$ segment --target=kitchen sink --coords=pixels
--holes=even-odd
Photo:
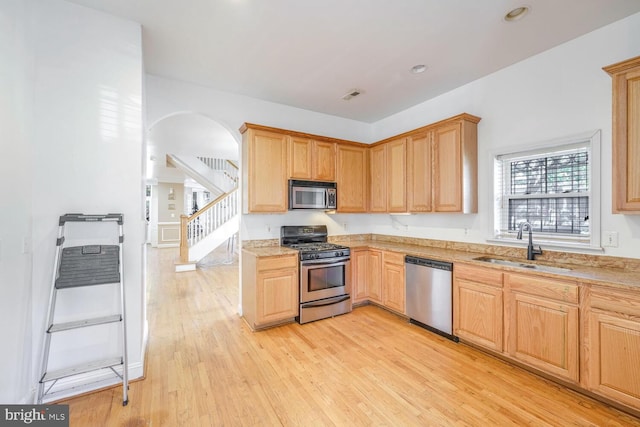
[[[482,256],[473,259],[479,261],[512,267],[528,269],[528,270],[548,272],[557,273],[561,273],[571,271],[571,269],[567,268],[548,266],[547,265],[531,264],[522,262]]]

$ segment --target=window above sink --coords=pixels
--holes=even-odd
[[[534,243],[538,245],[575,250],[600,251],[600,174],[600,131],[597,131],[509,150],[494,155],[494,223],[491,242],[520,245],[516,237],[519,226],[522,222],[530,223],[535,236]]]

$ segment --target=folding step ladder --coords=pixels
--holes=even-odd
[[[76,214],[67,214],[60,217],[54,268],[43,348],[41,375],[38,390],[38,404],[42,403],[43,398],[48,395],[58,380],[102,369],[110,370],[122,381],[123,393],[123,406],[128,405],[128,372],[126,334],[126,318],[122,251],[124,238],[123,231],[123,214],[94,215]],[[81,328],[86,328],[119,322],[122,342],[122,355],[53,371],[48,371],[49,357],[52,337],[56,334]],[[54,323],[58,292],[73,292],[73,289],[98,285],[118,286],[119,298],[119,313],[103,316],[61,323]],[[107,222],[117,223],[118,232],[118,245],[108,244],[95,244],[65,247],[65,224],[70,222],[98,223]],[[121,366],[121,374],[116,370],[117,366]],[[90,223],[84,226],[91,228]]]

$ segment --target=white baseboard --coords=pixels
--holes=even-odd
[[[185,264],[175,264],[175,271],[178,272],[195,271],[196,269],[196,263],[187,263]]]
[[[180,247],[179,241],[178,243],[161,243],[163,244],[158,243],[156,247],[159,248],[171,248]]]

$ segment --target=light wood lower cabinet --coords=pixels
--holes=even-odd
[[[369,250],[367,278],[368,294],[368,299],[377,303],[382,303],[382,270],[383,266],[382,257],[382,251],[378,250]]]
[[[369,253],[368,249],[351,249],[351,278],[352,300],[352,304],[362,303],[368,299],[368,277]]]
[[[353,303],[368,301],[374,302],[401,314],[405,314],[405,289],[404,254],[374,249],[364,250],[352,250],[351,255],[352,287],[352,295]]]
[[[521,362],[575,383],[579,383],[579,293],[577,283],[523,274],[505,273],[504,278],[508,320],[505,325],[507,340],[506,345],[509,356]]]
[[[296,254],[281,256],[256,257],[253,253],[243,250],[242,275],[243,290],[242,295],[242,302],[243,316],[252,329],[257,329],[275,324],[293,320],[298,314],[299,287],[298,272],[298,258]]]
[[[385,251],[383,254],[383,267],[382,300],[382,304],[390,309],[402,314],[406,314],[405,303],[405,283],[404,260],[404,255],[399,253]]]
[[[588,389],[593,392],[640,410],[640,297],[636,293],[617,291],[603,288],[593,287],[591,291],[590,302],[586,311],[588,319],[588,330],[586,336],[587,347],[588,351],[586,380]]]
[[[454,278],[453,289],[454,293],[453,304],[454,320],[453,318],[454,335],[465,340],[497,352],[503,352],[503,286],[502,273],[498,270],[457,264],[454,268]]]

